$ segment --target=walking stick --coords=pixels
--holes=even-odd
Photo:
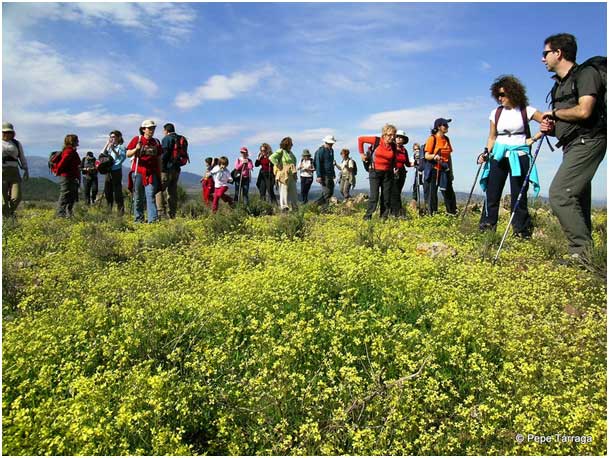
[[[243,204],[242,195],[242,186],[243,172],[244,168],[242,163],[240,177],[239,181],[239,185],[238,200],[241,204]]]
[[[516,202],[513,209],[505,231],[501,240],[500,245],[494,258],[492,264],[494,265],[498,259],[501,250],[504,242],[510,229],[513,218],[518,207],[524,191],[528,184],[531,172],[535,163],[542,144],[544,139],[546,138],[546,134],[543,134],[541,138],[538,146],[534,155],[522,187],[520,191]]]
[[[461,216],[461,222],[463,222],[466,213],[476,184],[478,180],[478,177],[482,168],[485,163],[486,162],[482,162],[478,168],[474,181],[472,186],[467,200],[466,205]]]

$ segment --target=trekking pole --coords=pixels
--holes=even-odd
[[[520,201],[528,184],[531,172],[535,163],[542,144],[547,134],[543,134],[540,140],[539,144],[533,157],[533,159],[530,165],[522,187],[520,191],[516,202],[513,209],[505,231],[501,240],[500,245],[494,258],[492,263],[494,266],[498,258],[504,242],[510,229],[513,218],[519,206]]]
[[[461,216],[461,222],[463,222],[466,213],[474,190],[477,182],[478,181],[478,177],[482,168],[485,163],[486,162],[482,162],[479,166],[472,186],[466,203],[465,207]]]
[[[244,168],[242,163],[241,170],[241,171],[239,183],[239,194],[238,192],[239,197],[239,201],[242,206],[243,204],[242,184]]]

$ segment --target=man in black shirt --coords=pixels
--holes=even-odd
[[[552,110],[545,113],[541,128],[543,132],[557,137],[563,150],[563,159],[549,189],[550,204],[560,223],[569,243],[569,252],[572,258],[577,259],[586,254],[592,243],[591,202],[591,182],[606,152],[606,110],[604,105],[606,84],[598,70],[592,66],[576,64],[577,46],[575,36],[568,34],[559,34],[548,37],[545,41],[542,61],[549,72],[554,72],[555,85],[552,91]]]

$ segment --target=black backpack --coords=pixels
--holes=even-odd
[[[109,173],[112,169],[114,162],[114,160],[110,154],[106,152],[102,152],[99,156],[96,166],[97,171],[101,174],[105,174]]]
[[[374,161],[374,153],[377,148],[378,148],[380,141],[380,137],[376,137],[374,145],[370,146],[367,150],[366,154],[366,158],[363,162],[364,167],[367,172],[369,172],[371,167],[373,167]]]
[[[555,96],[558,86],[557,81],[547,96],[551,96],[551,108],[555,109],[555,103],[567,100],[572,98],[577,101],[579,98],[576,81],[578,75],[581,70],[588,67],[592,67],[598,71],[600,75],[602,84],[597,95],[594,111],[598,117],[597,123],[592,130],[597,130],[606,129],[607,123],[607,60],[606,56],[596,56],[588,59],[581,64],[577,65],[572,71],[571,94],[566,94],[558,99]]]

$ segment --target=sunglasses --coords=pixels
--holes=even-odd
[[[497,98],[506,97],[506,93],[502,92],[497,94]]]
[[[549,53],[554,52],[556,51],[554,50],[546,50],[542,52],[543,59],[544,58],[546,58]]]

